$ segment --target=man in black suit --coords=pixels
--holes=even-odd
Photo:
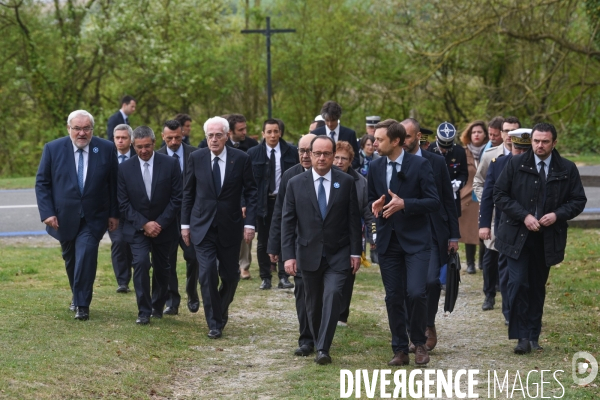
[[[228,309],[234,297],[239,280],[239,271],[238,258],[242,237],[249,243],[255,235],[255,225],[244,225],[244,218],[242,214],[242,197],[245,201],[247,221],[256,221],[257,186],[253,177],[251,159],[243,152],[232,147],[225,148],[228,138],[229,124],[227,120],[221,117],[212,117],[204,123],[204,130],[207,138],[208,148],[199,150],[191,154],[188,163],[189,171],[183,193],[181,228],[182,237],[187,245],[194,244],[199,265],[199,279],[205,315],[209,329],[208,337],[216,339],[222,336],[222,332],[228,320]],[[217,288],[220,277],[222,286]]]
[[[108,227],[109,231],[115,230],[119,223],[119,212],[117,198],[117,181],[118,165],[113,143],[93,136],[94,119],[92,115],[84,110],[78,110],[71,113],[67,120],[67,128],[69,136],[51,141],[45,145],[36,177],[35,191],[41,220],[46,226],[47,232],[60,242],[61,247],[72,295],[70,310],[76,312],[75,319],[82,320],[89,320],[89,306],[92,300],[93,286],[96,274],[99,243]]]
[[[132,254],[129,244],[124,240],[122,232],[123,230],[124,219],[121,217],[119,221],[119,227],[113,231],[109,231],[109,235],[111,242],[111,259],[117,283],[118,284],[117,293],[128,293],[130,290],[128,285],[131,280],[132,275],[131,271],[132,267]],[[119,165],[128,160],[136,154],[132,144],[132,137],[133,131],[129,125],[125,124],[120,124],[115,127],[113,134]]]
[[[117,112],[110,116],[107,122],[107,136],[108,140],[113,141],[113,136],[114,130],[117,125],[124,124],[130,125],[129,119],[128,117],[135,112],[136,108],[136,100],[131,96],[127,95],[122,98],[121,103],[121,108]]]
[[[174,119],[181,125],[182,137],[182,143],[187,144],[185,145],[190,145],[190,139],[192,119],[190,115],[183,113],[175,115]]]
[[[392,339],[393,359],[387,364],[394,366],[409,364],[407,327],[410,327],[410,341],[415,344],[415,365],[426,365],[429,361],[429,356],[425,346],[426,340],[427,294],[426,287],[432,240],[429,214],[438,210],[441,205],[433,178],[431,163],[425,159],[406,152],[402,149],[406,135],[403,125],[391,119],[376,124],[375,140],[381,157],[371,162],[368,176],[369,200],[372,204],[372,211],[377,220],[377,234],[376,243],[379,255],[379,262],[382,279],[386,294],[385,298]],[[405,321],[405,303],[409,310],[409,322]]]
[[[288,182],[284,203],[281,226],[281,246],[286,272],[291,275],[295,275],[298,269],[301,271],[305,289],[305,299],[310,329],[315,340],[317,352],[315,363],[322,365],[331,363],[329,351],[335,332],[340,311],[344,284],[350,269],[356,274],[360,266],[360,255],[362,251],[360,213],[354,179],[338,169],[332,169],[335,152],[335,142],[328,136],[317,136],[311,143],[312,169],[294,177]]]
[[[342,109],[340,105],[333,101],[327,101],[323,106],[320,113],[325,121],[326,126],[317,128],[311,132],[317,135],[325,135],[332,138],[336,143],[340,140],[350,142],[355,154],[352,163],[352,168],[354,169],[359,168],[360,164],[359,149],[355,131],[349,128],[340,125],[339,120],[342,114]]]
[[[274,119],[266,119],[263,124],[263,140],[260,145],[250,149],[247,154],[251,158],[254,176],[258,186],[257,223],[258,234],[257,243],[257,255],[262,282],[259,288],[263,290],[271,289],[271,261],[267,252],[267,245],[277,194],[281,188],[280,184],[283,173],[290,168],[299,163],[297,148],[283,140],[279,122]],[[295,287],[289,281],[282,262],[279,261],[279,288],[286,289]]]
[[[119,169],[118,190],[119,207],[124,217],[123,237],[130,245],[133,256],[134,284],[139,312],[136,323],[144,325],[150,323],[150,317],[162,318],[164,304],[167,298],[170,272],[169,257],[172,247],[176,246],[179,235],[177,219],[181,206],[181,173],[179,163],[172,157],[154,152],[155,136],[153,130],[146,126],[140,126],[133,131],[133,141],[137,155],[122,164]],[[155,296],[151,294],[149,269],[153,267],[154,286]],[[152,252],[152,265],[149,259]]]
[[[188,297],[187,306],[191,313],[196,313],[199,309],[199,297],[197,288],[198,282],[198,263],[193,245],[188,247],[180,236],[178,245],[174,246],[169,256],[169,263],[171,268],[168,291],[169,293],[164,314],[171,315],[177,315],[181,297],[178,290],[178,281],[176,265],[177,259],[178,247],[182,249],[186,263],[186,292]],[[176,159],[179,164],[182,176],[182,191],[185,178],[188,174],[187,168],[187,163],[191,153],[199,149],[183,143],[182,128],[177,120],[168,120],[163,124],[162,138],[166,145],[160,148],[156,153],[165,154]],[[177,225],[180,226],[180,215],[177,215]]]
[[[457,214],[450,177],[443,157],[428,151],[423,151],[419,145],[421,137],[421,127],[417,120],[410,118],[402,121],[406,134],[403,149],[408,153],[423,157],[429,161],[431,165],[437,193],[442,206],[435,212],[429,214],[432,234],[432,248],[427,277],[427,318],[425,334],[427,338],[425,345],[427,351],[433,350],[437,343],[437,334],[435,326],[435,318],[441,293],[440,273],[442,265],[447,263],[448,255],[451,250],[458,251],[458,241],[460,234]],[[413,353],[416,347],[412,343],[408,350]]]
[[[310,169],[312,165],[310,153],[310,144],[315,136],[314,134],[306,134],[298,141],[298,151],[300,163],[289,169],[283,175],[277,196],[270,227],[267,249],[271,262],[276,263],[280,261],[281,249],[281,219],[287,184],[291,178],[304,172]],[[299,332],[298,347],[294,353],[297,356],[309,356],[314,350],[314,339],[310,330],[304,297],[305,293],[301,272],[298,268],[294,277],[294,293],[296,304],[296,308],[299,325]]]

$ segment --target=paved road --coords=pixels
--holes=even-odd
[[[45,226],[40,220],[34,189],[22,189],[20,190],[0,190],[0,236],[13,236],[22,235],[45,234]]]

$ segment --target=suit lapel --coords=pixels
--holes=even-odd
[[[206,174],[205,181],[209,184],[205,185],[210,187],[214,197],[216,198],[216,190],[214,186],[212,175],[212,170],[211,153],[210,149],[209,151],[203,152],[199,165],[200,164],[201,171],[205,171],[205,176]]]
[[[229,181],[229,179],[233,170],[233,168],[235,161],[235,156],[233,152],[228,150],[224,150],[228,152],[227,153],[225,171],[225,175],[223,179],[223,183],[221,187],[221,192],[222,194],[223,190]]]
[[[308,194],[308,195],[313,206],[317,212],[318,212],[320,216],[320,209],[318,205],[317,197],[314,186],[313,176],[311,170],[309,170],[307,174],[306,172],[305,179],[305,189]]]
[[[159,182],[159,177],[162,166],[162,161],[155,153],[154,158],[154,162],[152,174],[151,193],[152,198],[154,198],[156,194],[157,186],[158,180]]]
[[[75,156],[72,142],[69,137],[65,142],[64,152],[66,159],[66,166],[70,172],[69,171],[69,175],[72,181],[73,187],[77,188],[77,192],[79,193],[78,186],[77,175],[77,171],[75,163]]]
[[[136,155],[131,158],[131,168],[133,169],[132,173],[131,182],[137,186],[136,190],[131,192],[143,193],[143,197],[148,201],[149,201],[145,188],[143,180],[142,168],[140,164],[139,157]],[[154,183],[154,176],[153,181]],[[154,172],[154,167],[153,170]]]
[[[343,173],[332,169],[331,179],[330,186],[330,192],[329,199],[326,210],[326,217],[328,216],[330,211],[333,206],[333,204],[336,200],[339,190],[340,189],[335,187],[336,182],[339,186],[338,178],[340,173]]]
[[[96,170],[96,166],[98,159],[99,149],[95,146],[95,142],[93,137],[88,147],[88,167],[86,173],[86,177],[85,182],[89,184],[84,184],[84,193],[86,192],[89,185],[93,180],[93,177]],[[96,149],[96,152],[93,150]]]
[[[403,150],[404,152],[404,156],[403,161],[401,165],[399,173],[400,172],[402,172],[404,176],[407,176],[411,167],[412,163],[411,162],[410,163],[412,154],[409,154]],[[399,185],[398,194],[402,188],[403,184],[403,180],[399,178]]]

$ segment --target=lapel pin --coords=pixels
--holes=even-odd
[[[333,186],[335,186],[333,187],[337,189],[341,186],[340,185],[338,182],[334,182]]]
[[[93,150],[94,153],[98,153],[99,151],[100,150],[96,147],[94,147]]]

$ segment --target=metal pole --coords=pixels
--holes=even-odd
[[[272,98],[271,74],[271,61],[270,44],[271,36],[270,21],[270,17],[266,17],[266,37],[267,59],[267,85],[268,107],[268,118],[271,119],[272,117],[272,101],[271,96]]]

